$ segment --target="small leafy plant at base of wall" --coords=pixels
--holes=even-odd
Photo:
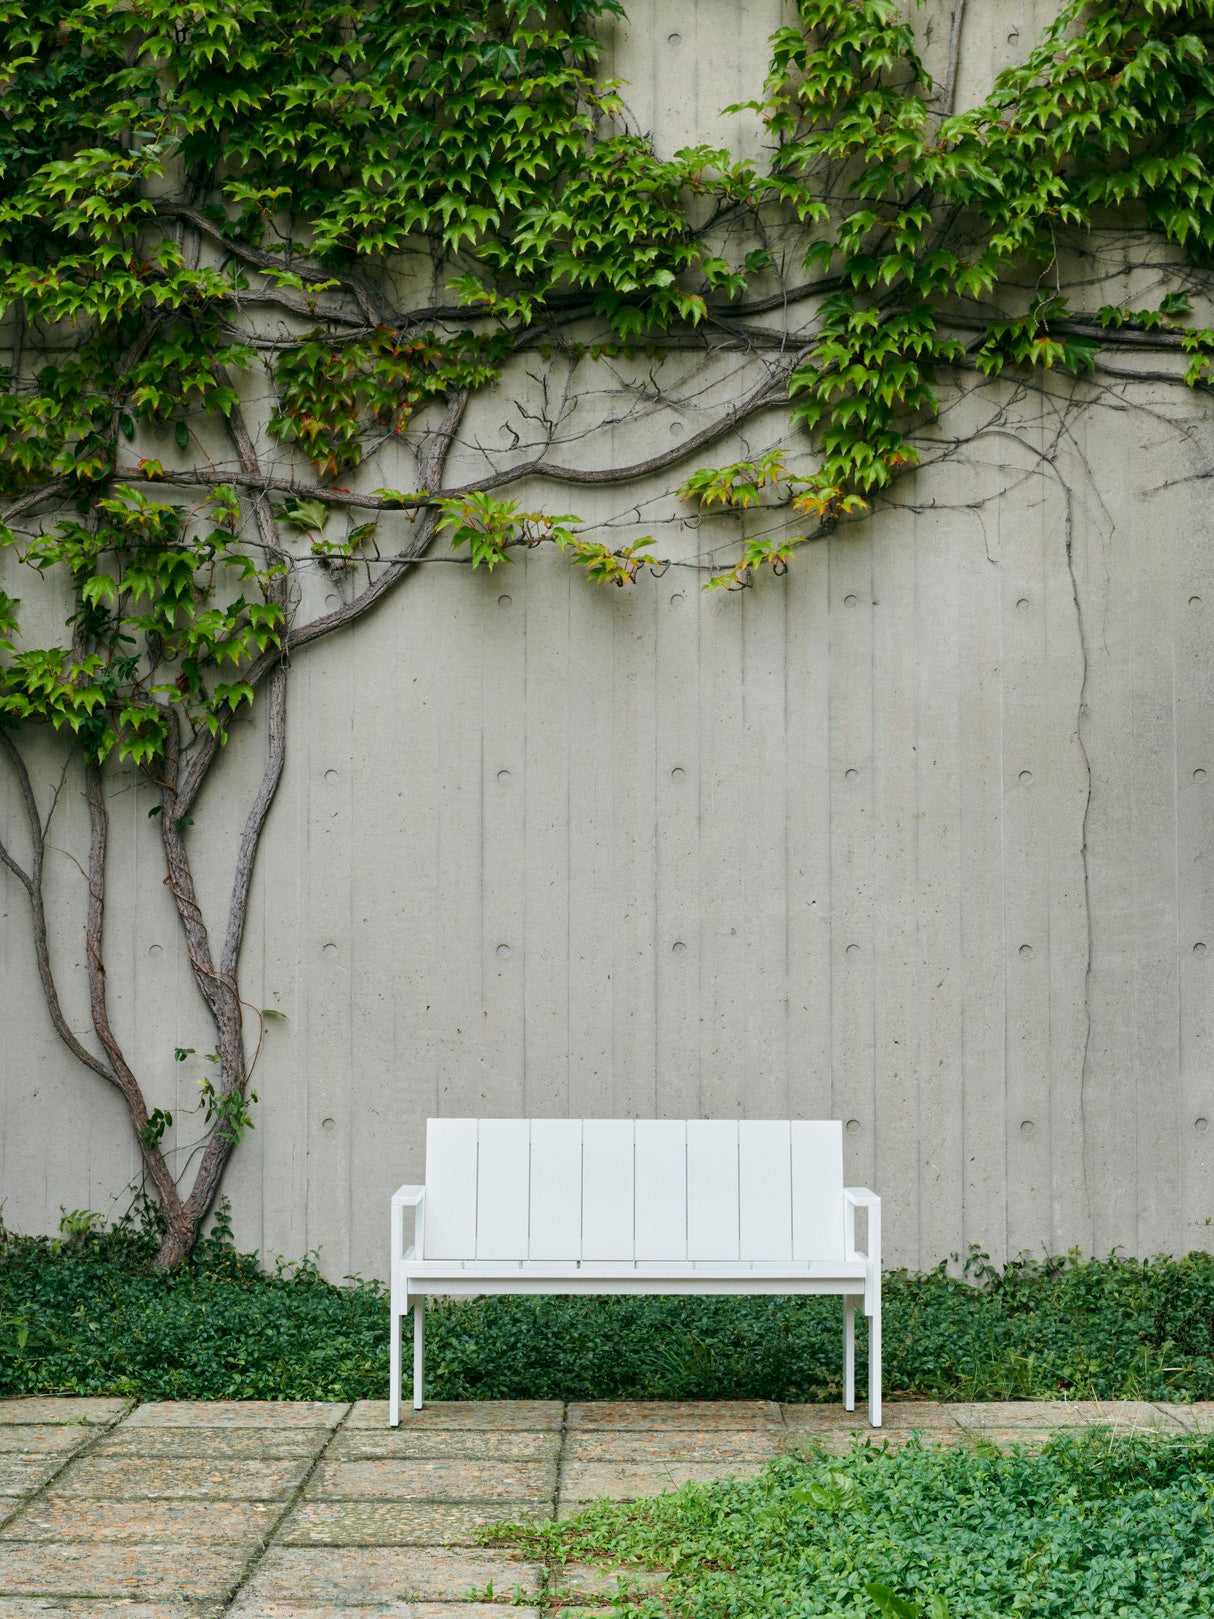
[[[254,1256],[237,1252],[223,1220],[186,1265],[169,1272],[152,1270],[156,1235],[133,1228],[105,1232],[76,1217],[66,1238],[19,1237],[0,1228],[0,1395],[60,1392],[162,1399],[350,1399],[387,1397],[388,1308],[382,1285],[355,1277],[335,1286],[320,1275],[315,1256],[267,1268]],[[926,1273],[890,1272],[885,1279],[886,1392],[939,1399],[1085,1398],[1214,1399],[1214,1255],[1148,1259],[1021,1258],[998,1270],[976,1251],[959,1273],[943,1264]],[[747,1298],[487,1298],[434,1306],[428,1319],[428,1393],[435,1399],[770,1399],[827,1403],[840,1399],[842,1309],[838,1299]]]
[[[558,1612],[562,1563],[602,1561],[623,1571],[623,1586],[611,1612],[637,1619],[735,1619],[757,1614],[813,1619],[990,1619],[1080,1619],[1093,1614],[1169,1619],[1214,1612],[1214,1437],[1117,1436],[1097,1430],[1088,1436],[1059,1436],[1034,1455],[1019,1449],[930,1447],[913,1440],[897,1451],[857,1444],[844,1459],[813,1452],[773,1462],[756,1477],[727,1479],[632,1503],[598,1502],[575,1517],[548,1525],[498,1525],[486,1537],[517,1546],[549,1565],[549,1590]],[[669,1571],[657,1594],[646,1596],[640,1582],[627,1589],[628,1569]]]

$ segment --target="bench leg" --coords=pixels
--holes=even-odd
[[[843,1406],[845,1411],[855,1411],[855,1325],[856,1303],[854,1296],[844,1295],[844,1329]]]
[[[400,1418],[402,1359],[402,1317],[393,1304],[390,1314],[390,1377],[389,1400],[389,1425],[396,1428],[399,1424]]]
[[[420,1411],[423,1406],[425,1302],[423,1297],[419,1295],[415,1299],[413,1310],[414,1338],[413,1375],[413,1408]]]
[[[869,1334],[868,1344],[869,1352],[869,1385],[868,1396],[870,1424],[874,1427],[882,1426],[881,1400],[882,1388],[882,1332],[880,1302],[868,1320]]]

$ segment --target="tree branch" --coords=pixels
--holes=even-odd
[[[49,935],[42,887],[45,849],[45,836],[27,768],[11,737],[0,730],[0,742],[15,769],[31,838],[31,864],[28,873],[19,865],[4,845],[0,842],[0,861],[13,872],[25,889],[31,906],[36,963],[43,996],[55,1031],[73,1056],[96,1075],[112,1085],[120,1085],[116,1074],[80,1041],[68,1024],[64,1014],[50,958]]]
[[[280,659],[274,666],[270,676],[269,701],[268,756],[259,791],[247,817],[237,858],[225,940],[220,963],[220,972],[226,978],[235,980],[246,922],[251,878],[262,832],[281,779],[285,761],[286,725],[287,665]]]

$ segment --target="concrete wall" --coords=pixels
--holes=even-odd
[[[1209,1245],[1213,1211],[1214,921],[1214,563],[1202,482],[1211,461],[1206,406],[1185,392],[1103,377],[1090,384],[958,392],[924,470],[899,488],[893,508],[801,554],[789,575],[738,596],[702,593],[703,560],[740,530],[693,520],[664,484],[602,495],[537,489],[537,502],[654,538],[677,565],[627,591],[597,590],[540,551],[488,578],[435,560],[347,638],[300,656],[292,676],[289,763],[260,862],[244,972],[249,999],[288,1014],[270,1028],[254,1082],[262,1099],[228,1179],[240,1243],[293,1257],[316,1247],[328,1273],[383,1273],[387,1193],[421,1173],[421,1123],[429,1113],[831,1116],[845,1119],[849,1175],[884,1194],[891,1260],[923,1265],[975,1241],[998,1257],[1024,1248],[1151,1251]],[[135,1165],[116,1100],[62,1054],[35,995],[21,889],[0,886],[0,1202],[12,1228],[54,1229],[61,1206],[112,1209]],[[173,1045],[206,1044],[163,891],[147,788],[116,781],[111,972],[120,1026],[158,1104],[175,1108],[185,1145],[199,1066],[173,1063]],[[713,109],[759,87],[775,4],[653,0],[614,44],[635,115],[666,147],[717,134]],[[195,829],[207,905],[220,905],[261,741],[246,721]],[[624,458],[685,429],[743,379],[740,359],[701,384],[689,368],[674,400],[579,442],[583,455]],[[79,792],[69,781],[56,822],[58,957],[81,1029]],[[979,95],[995,64],[1028,47],[1049,8],[1000,4],[968,29],[962,98]],[[466,430],[465,467],[509,406],[490,399]],[[762,448],[785,431],[774,417],[737,447]]]

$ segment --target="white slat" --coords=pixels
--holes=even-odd
[[[686,1120],[637,1120],[635,1126],[636,1189],[635,1193],[636,1257],[638,1261],[685,1259],[687,1236],[686,1171]]]
[[[476,1119],[430,1119],[427,1124],[424,1257],[428,1259],[468,1259],[474,1257],[476,1236],[477,1125]]]
[[[844,1254],[842,1144],[842,1123],[838,1120],[825,1121],[793,1121],[790,1126],[791,1136],[793,1226],[793,1256],[799,1260],[827,1262],[842,1260]]]
[[[790,1125],[788,1121],[741,1121],[738,1126],[740,1231],[739,1258],[748,1261],[778,1261],[792,1258],[792,1174]]]
[[[731,1261],[739,1258],[739,1196],[738,1121],[692,1120],[687,1122],[687,1259],[693,1261]]]
[[[582,1175],[582,1120],[536,1119],[531,1122],[530,1169],[530,1227],[528,1254],[532,1260],[578,1260],[581,1256]]]
[[[634,1235],[634,1126],[631,1120],[588,1120],[583,1120],[582,1155],[582,1235],[581,1258],[585,1261],[613,1261],[630,1262],[635,1258]]]
[[[483,1119],[478,1121],[478,1145],[476,1259],[520,1259],[528,1252],[530,1120],[522,1119]]]

